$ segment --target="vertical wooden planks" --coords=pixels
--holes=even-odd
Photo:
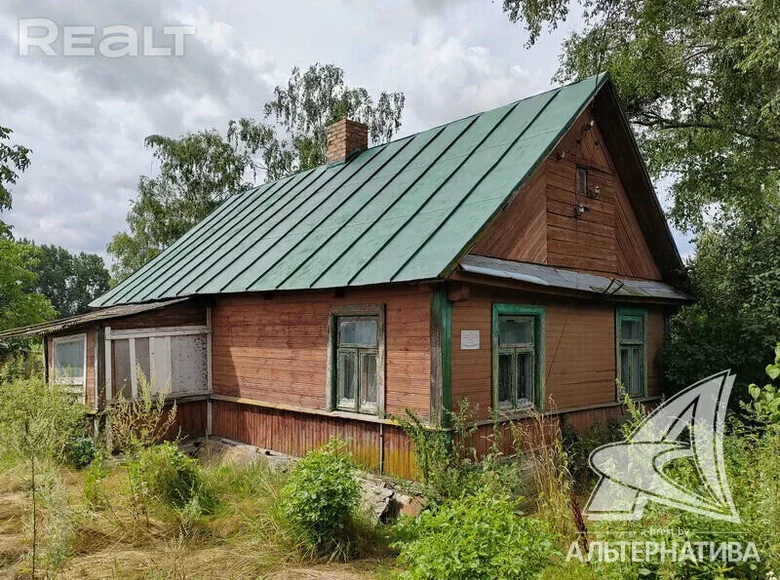
[[[413,449],[410,441],[397,426],[386,424],[380,428],[380,424],[338,417],[331,417],[269,408],[253,405],[214,400],[212,404],[212,427],[214,436],[227,438],[294,456],[303,456],[309,451],[324,445],[335,436],[346,441],[349,449],[359,464],[368,470],[379,471],[381,448],[384,444],[384,472],[399,477],[410,478],[414,476],[414,464]]]

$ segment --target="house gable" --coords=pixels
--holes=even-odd
[[[665,248],[653,248],[652,244],[674,244],[669,235],[666,239],[648,238],[639,218],[658,212],[650,203],[642,204],[643,216],[636,215],[637,202],[632,202],[604,134],[599,116],[592,106],[583,111],[567,133],[530,178],[523,185],[504,211],[498,216],[470,252],[474,254],[515,261],[532,262],[603,275],[652,280],[674,280],[671,270],[665,277],[657,257]],[[577,193],[577,168],[587,171],[587,189],[591,195]],[[635,198],[654,193],[635,192]],[[577,206],[585,210],[578,215]]]

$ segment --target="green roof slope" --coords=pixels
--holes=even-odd
[[[367,150],[344,162],[323,166],[251,189],[228,200],[173,245],[91,305],[102,306],[151,301],[190,295],[342,287],[439,278],[447,275],[489,221],[556,144],[607,78],[602,76],[559,88]]]

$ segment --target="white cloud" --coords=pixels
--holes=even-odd
[[[0,7],[0,123],[14,129],[16,141],[33,149],[32,165],[14,188],[14,210],[5,218],[13,224],[17,235],[64,246],[73,251],[102,252],[113,234],[125,228],[124,219],[140,175],[149,175],[154,169],[150,152],[143,147],[143,137],[155,132],[174,136],[208,127],[224,130],[229,119],[244,116],[259,116],[275,85],[285,82],[292,66],[332,62],[344,67],[349,84],[365,86],[370,92],[403,91],[407,96],[403,133],[415,132],[480,110],[494,107],[547,88],[557,64],[558,45],[566,30],[545,39],[532,52],[524,49],[525,35],[502,14],[500,4],[474,0],[380,0],[375,3],[345,0],[324,3],[295,0],[276,4],[203,0],[197,4],[151,0],[118,3],[95,0],[77,0],[65,4],[52,0],[9,0]],[[155,26],[179,22],[195,25],[197,33],[185,40],[185,57],[133,59],[18,57],[16,39],[18,18],[35,16],[49,18],[64,24]]]

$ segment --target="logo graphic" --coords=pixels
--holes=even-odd
[[[728,400],[736,377],[728,371],[723,371],[689,387],[662,404],[643,420],[626,441],[602,446],[593,451],[590,457],[590,466],[600,477],[584,511],[585,516],[592,520],[611,520],[634,521],[641,519],[644,507],[648,500],[719,520],[738,523],[740,519],[733,502],[726,478],[723,451],[723,435]],[[688,461],[698,478],[699,485],[679,481],[664,469],[674,461]]]

